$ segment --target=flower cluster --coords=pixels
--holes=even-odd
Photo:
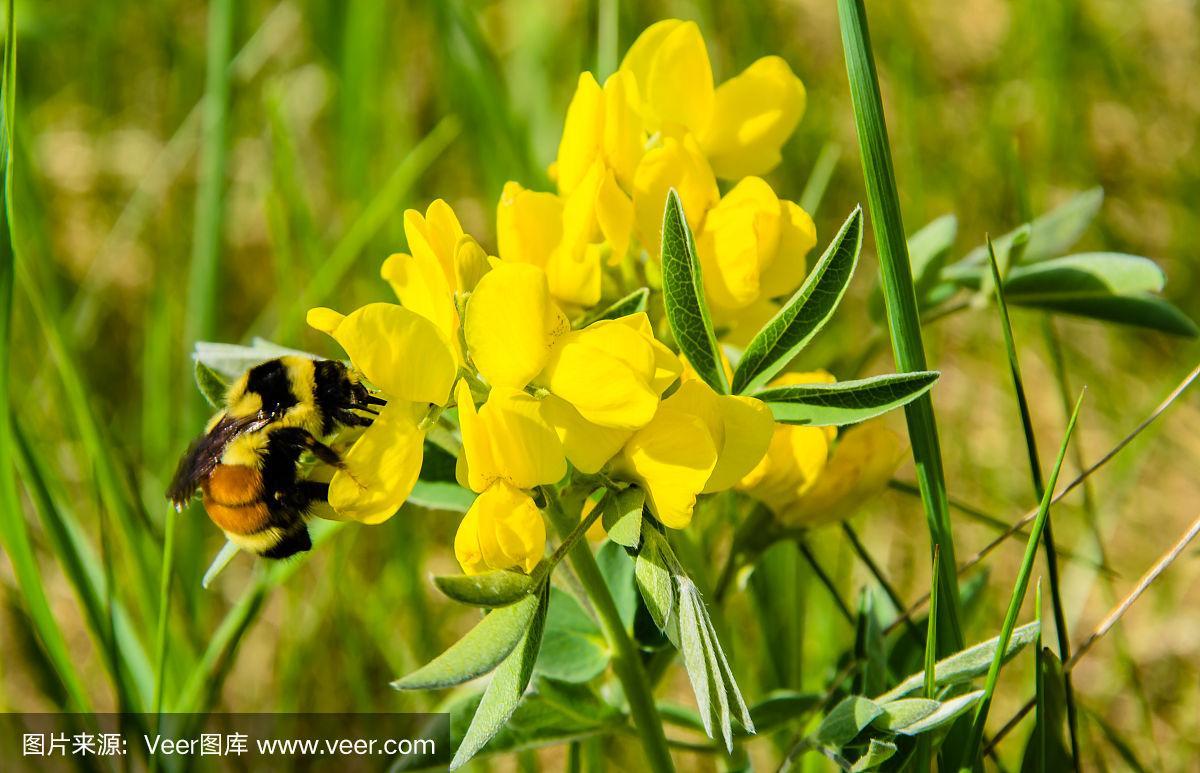
[[[779,198],[760,176],[774,168],[805,107],[805,89],[781,58],[767,56],[716,88],[700,30],[692,23],[668,19],[647,29],[632,46],[619,69],[601,85],[585,72],[570,105],[552,174],[558,190],[542,193],[508,182],[497,207],[497,256],[489,256],[442,199],[403,216],[410,253],[392,255],[381,267],[399,302],[369,304],[344,315],[324,307],[309,311],[309,324],[335,338],[364,377],[388,400],[376,421],[354,441],[330,484],[330,504],[340,517],[371,523],[389,518],[409,496],[420,472],[426,433],[438,422],[462,439],[456,477],[477,495],[458,529],[454,551],[466,574],[498,569],[534,570],[545,551],[544,488],[572,477],[602,487],[637,485],[652,516],[670,529],[688,526],[699,496],[736,488],[763,502],[785,521],[835,511],[859,479],[875,486],[877,467],[891,474],[897,445],[875,430],[857,429],[829,455],[833,430],[777,425],[767,405],[752,396],[718,394],[660,339],[645,310],[571,325],[620,285],[617,276],[654,278],[667,191],[676,190],[695,239],[710,309],[726,333],[749,319],[753,332],[806,277],[805,255],[816,242],[813,221],[797,204]],[[731,181],[723,196],[717,179]],[[844,467],[846,475],[822,475]]]

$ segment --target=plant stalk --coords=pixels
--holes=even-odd
[[[920,328],[919,316],[874,59],[871,49],[864,0],[838,0],[839,17],[868,201],[879,260],[881,278],[894,357],[899,372],[928,370]],[[905,407],[906,419],[931,541],[931,551],[936,547],[939,557],[937,577],[940,584],[939,654],[948,655],[964,647],[956,572],[956,560],[939,441],[931,398],[927,393]]]
[[[646,674],[642,667],[635,647],[624,627],[617,609],[593,555],[586,541],[579,541],[572,548],[568,558],[597,615],[602,629],[613,650],[612,666],[626,694],[634,724],[640,737],[649,768],[657,773],[671,773],[674,769],[662,725]],[[578,520],[565,511],[558,497],[549,488],[545,490],[550,518],[562,538],[567,539],[578,524]]]

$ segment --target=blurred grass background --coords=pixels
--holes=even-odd
[[[189,352],[196,336],[234,342],[256,336],[333,355],[325,340],[303,329],[303,310],[321,302],[344,309],[389,296],[377,266],[404,245],[401,212],[443,196],[480,240],[494,248],[494,205],[506,179],[543,188],[578,71],[609,66],[597,20],[617,2],[215,1],[215,10],[196,3],[62,0],[54,5],[17,2],[18,73],[14,209],[18,266],[11,359],[21,507],[38,573],[79,685],[72,689],[39,641],[13,561],[0,560],[0,710],[37,711],[72,705],[71,690],[98,708],[153,705],[166,476],[206,412],[192,386]],[[1081,246],[1147,255],[1164,266],[1169,300],[1200,319],[1199,132],[1200,12],[1192,1],[907,0],[869,5],[907,229],[951,211],[960,219],[958,254],[1095,184],[1105,186],[1105,207]],[[162,694],[167,709],[181,701],[239,711],[398,710],[430,706],[437,696],[397,694],[384,685],[456,639],[476,618],[436,594],[427,575],[452,572],[456,515],[406,510],[382,527],[338,529],[310,561],[264,572],[242,557],[206,592],[198,580],[222,540],[197,507],[177,523]],[[821,150],[839,159],[816,218],[821,244],[863,194],[834,4],[824,0],[724,3],[714,1],[619,3],[618,51],[654,20],[675,15],[700,22],[719,83],[765,53],[781,54],[807,85],[808,111],[771,181],[782,196],[798,199]],[[1200,751],[1200,618],[1200,563],[1193,548],[1074,673],[1081,705],[1128,742],[1149,769],[1183,769]],[[1200,497],[1200,407],[1187,397],[1090,483],[1095,519],[1114,578],[1068,563],[1063,581],[1073,640],[1078,641],[1194,517]],[[957,314],[926,329],[932,364],[944,373],[934,393],[952,495],[1009,522],[1032,505],[1023,443],[994,309]],[[1073,388],[1090,387],[1078,434],[1083,460],[1091,462],[1137,424],[1200,359],[1200,343],[1056,317],[1053,323]],[[906,600],[928,590],[927,539],[916,500],[889,492],[854,522]],[[1043,459],[1052,458],[1066,421],[1041,315],[1017,310],[1014,325]],[[806,582],[805,646],[794,686],[818,689],[853,636],[816,583]],[[851,361],[873,326],[867,311],[875,264],[867,259],[845,305],[804,365]],[[1015,542],[989,560],[991,591],[969,620],[969,641],[995,635],[1020,554]],[[1059,544],[1086,556],[1097,552],[1083,497],[1073,496],[1053,514]],[[813,540],[848,600],[868,581],[834,528]],[[993,719],[1009,717],[1031,692],[1027,669],[1019,664],[1003,675]],[[1113,744],[1092,720],[1084,723],[1088,764],[1124,764]],[[988,542],[994,532],[961,518],[955,535],[964,558]],[[206,91],[228,110],[206,123],[201,107]],[[740,668],[748,696],[758,678],[749,657]],[[735,621],[752,614],[743,598],[729,610]],[[1009,760],[1023,747],[1018,734],[1001,749]],[[892,368],[887,355],[868,362],[868,373]],[[109,663],[114,637],[125,660]],[[753,653],[754,637],[733,648]]]

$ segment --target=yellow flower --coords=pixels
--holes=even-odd
[[[658,260],[660,251],[661,229],[668,190],[674,187],[679,194],[689,226],[695,232],[699,230],[708,211],[719,199],[719,192],[714,175],[693,137],[688,136],[683,139],[667,138],[663,143],[648,151],[636,170],[633,192],[633,205],[639,240],[652,259]]]
[[[766,182],[756,177],[747,177],[741,181],[708,212],[702,229],[697,236],[697,249],[704,275],[706,294],[714,311],[720,316],[746,308],[761,298],[771,298],[791,294],[804,278],[806,267],[805,255],[816,243],[815,228],[810,216],[795,203],[779,200]]]
[[[645,133],[633,101],[636,86],[630,74],[623,72],[615,73],[607,79],[602,90],[591,73],[584,72],[579,77],[576,91],[568,108],[554,170],[560,194],[568,195],[579,187],[598,161],[603,169],[613,172],[616,181],[627,190],[631,187],[634,172],[644,150]]]
[[[529,495],[516,487],[501,481],[485,490],[472,504],[460,525],[455,537],[455,555],[466,574],[477,574],[484,571],[517,568],[529,573],[538,564],[545,550],[546,532],[542,515]]]
[[[478,245],[464,233],[454,212],[445,201],[438,199],[429,204],[425,217],[412,208],[404,213],[404,227],[411,254],[400,253],[391,256],[382,264],[381,275],[390,285],[403,306],[433,322],[450,342],[456,341],[458,322],[453,296],[457,288],[456,255],[460,250],[478,249]]]
[[[545,529],[539,510],[524,489],[556,482],[566,474],[566,461],[555,430],[543,419],[540,401],[527,393],[499,386],[493,387],[484,405],[476,410],[469,387],[461,380],[456,392],[463,446],[457,470],[459,482],[480,494],[461,523],[455,541],[456,555],[468,575],[489,569],[504,569],[518,566],[529,572],[536,564],[544,551]]]
[[[553,427],[543,418],[540,401],[527,393],[503,387],[493,387],[484,405],[476,411],[468,385],[460,380],[456,393],[463,447],[458,466],[460,482],[480,494],[498,481],[523,489],[530,489],[539,485],[555,483],[566,474],[566,462],[561,444]]]
[[[376,524],[391,517],[409,496],[419,473],[423,454],[424,429],[419,425],[431,405],[445,405],[457,372],[456,354],[440,329],[427,318],[398,305],[375,302],[344,316],[328,308],[315,308],[308,312],[309,325],[335,338],[364,377],[384,394],[388,402],[370,427],[363,432],[343,456],[343,465],[330,480],[329,504],[340,517]],[[423,363],[421,368],[412,367],[413,362]]]
[[[745,71],[716,88],[703,38],[696,23],[671,19],[658,22],[645,30],[631,46],[619,70],[630,74],[636,86],[636,105],[648,133],[677,138],[689,133],[696,137],[718,176],[728,179],[765,174],[780,163],[780,149],[802,117],[807,100],[803,85],[783,60],[775,55],[762,58],[750,65]]]
[[[592,201],[582,201],[588,208],[582,212],[572,199],[564,212],[564,201],[555,194],[527,190],[514,181],[505,185],[497,210],[497,232],[500,258],[508,262],[531,264],[545,270],[550,291],[554,298],[563,304],[587,308],[599,302],[601,291],[601,251],[599,243],[593,243],[595,218]]]
[[[760,461],[772,436],[773,418],[765,405],[751,397],[718,395],[700,380],[687,380],[669,397],[662,401],[652,421],[630,437],[615,465],[617,472],[643,485],[651,511],[665,526],[684,529],[690,522],[697,497],[700,493],[711,493],[731,487]]]
[[[464,325],[464,333],[469,354],[479,372],[491,385],[522,389],[541,371],[549,358],[551,345],[569,328],[566,318],[551,298],[546,275],[539,267],[527,264],[495,261],[491,270],[478,282],[467,304]]]
[[[905,447],[901,438],[885,427],[880,418],[852,428],[839,440],[836,428],[776,424],[765,457],[737,483],[736,488],[764,504],[785,524],[791,526],[814,526],[845,519],[860,504],[883,488],[904,456]],[[824,372],[786,374],[772,382],[773,386],[807,383],[831,383],[835,378]]]

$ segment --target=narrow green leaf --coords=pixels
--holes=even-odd
[[[532,675],[537,660],[547,613],[548,595],[545,587],[539,595],[527,597],[535,603],[532,616],[515,646],[499,665],[449,766],[450,770],[455,770],[467,762],[495,735],[503,728],[518,706]]]
[[[1027,263],[1037,262],[1062,255],[1077,242],[1099,211],[1104,199],[1103,188],[1097,187],[1076,195],[1058,207],[1032,220],[1030,238],[1024,249],[1022,260]],[[983,244],[970,251],[961,263],[984,267],[987,260],[987,245]],[[1008,253],[1015,238],[1023,226],[992,240],[998,253]]]
[[[460,684],[492,671],[524,640],[531,629],[531,622],[538,616],[544,616],[544,605],[540,594],[530,594],[513,604],[490,612],[466,635],[440,655],[418,670],[392,683],[395,689],[420,689],[441,688]]]
[[[227,540],[212,561],[202,577],[201,583],[202,589],[208,589],[217,576],[222,572],[240,551],[239,547],[231,541]]]
[[[1000,637],[995,637],[950,656],[938,662],[935,669],[936,684],[939,688],[968,681],[986,674],[990,664],[994,659]],[[1004,655],[1005,662],[1034,640],[1038,634],[1040,626],[1035,622],[1013,630]],[[908,677],[893,689],[875,699],[879,702],[888,702],[920,689],[924,686],[925,675],[924,670]]]
[[[1022,296],[1009,296],[1009,301],[1015,305],[1098,320],[1123,324],[1190,338],[1200,335],[1200,329],[1193,320],[1167,301],[1154,296],[1117,296],[1048,297],[1030,298]]]
[[[863,214],[861,208],[856,207],[798,290],[763,327],[749,343],[734,374],[732,390],[739,394],[762,387],[793,360],[830,319],[840,303],[855,269],[861,251]]]
[[[986,720],[990,704],[1004,659],[1002,655],[1013,635],[1015,623],[1025,595],[1036,556],[1039,542],[1049,517],[1051,500],[1078,417],[1083,398],[1082,393],[1075,405],[1050,476],[1045,485],[1045,491],[1034,521],[998,639],[1000,643],[997,647],[987,674],[984,695],[974,716],[970,741],[964,750],[960,766],[973,764],[979,757]]]
[[[923,734],[947,725],[978,702],[985,695],[982,689],[941,702],[937,709],[924,717],[902,728],[898,728],[897,732],[906,735],[913,736]]]
[[[865,728],[883,713],[883,709],[875,702],[863,696],[848,696],[836,705],[822,721],[816,731],[815,737],[820,744],[839,748],[844,746],[852,740]]]
[[[681,594],[679,600],[679,646],[686,672],[690,681],[706,734],[711,738],[715,738],[714,727],[714,720],[713,692],[721,692],[713,689],[713,678],[706,655],[706,648],[699,618],[699,614],[691,594]]]
[[[952,248],[957,236],[958,223],[955,214],[946,214],[932,221],[910,236],[907,241],[914,282],[919,300],[923,298],[937,282],[940,270]]]
[[[197,360],[194,369],[194,375],[197,386],[209,405],[215,409],[222,409],[225,405],[225,399],[228,389],[228,383],[217,371]]]
[[[603,634],[573,596],[553,586],[550,590],[549,609],[543,633],[542,648],[535,668],[539,675],[567,683],[584,683],[597,676],[607,668],[611,655]]]
[[[446,481],[434,481],[418,480],[414,485],[413,489],[406,501],[415,505],[429,509],[461,513],[466,513],[477,496],[473,492],[455,483]]]
[[[581,329],[597,321],[615,319],[646,310],[650,293],[649,289],[644,287],[636,290],[611,304],[607,307],[598,311],[587,314],[572,326],[577,329]]]
[[[661,263],[663,278],[663,296],[667,319],[673,335],[682,353],[700,377],[719,393],[728,394],[730,390],[720,351],[707,306],[699,261],[691,231],[687,223],[680,198],[672,188],[667,195],[662,232]]]
[[[604,526],[610,540],[627,548],[636,549],[640,543],[642,526],[642,513],[645,500],[645,493],[641,488],[631,487],[609,498],[603,517]]]
[[[781,423],[814,426],[841,426],[861,422],[907,404],[929,391],[941,374],[935,371],[921,371],[909,373],[883,375],[857,380],[832,383],[804,384],[770,388],[753,395],[768,405],[776,421]]]
[[[891,742],[879,739],[871,738],[866,753],[856,761],[850,769],[852,773],[858,773],[875,769],[894,756],[897,751],[897,745]]]
[[[508,606],[514,604],[533,591],[534,585],[531,576],[520,572],[505,570],[495,570],[473,575],[458,575],[438,576],[433,578],[434,584],[448,597],[462,603],[474,606],[495,608]]]
[[[1036,682],[1039,688],[1037,718],[1024,752],[1021,770],[1042,773],[1073,769],[1071,752],[1064,731],[1067,716],[1066,697],[1060,661],[1050,648],[1040,648],[1037,654],[1038,661]]]
[[[596,560],[613,601],[626,632],[632,631],[638,606],[638,592],[634,576],[634,561],[623,546],[613,541],[602,543],[596,554]]]

